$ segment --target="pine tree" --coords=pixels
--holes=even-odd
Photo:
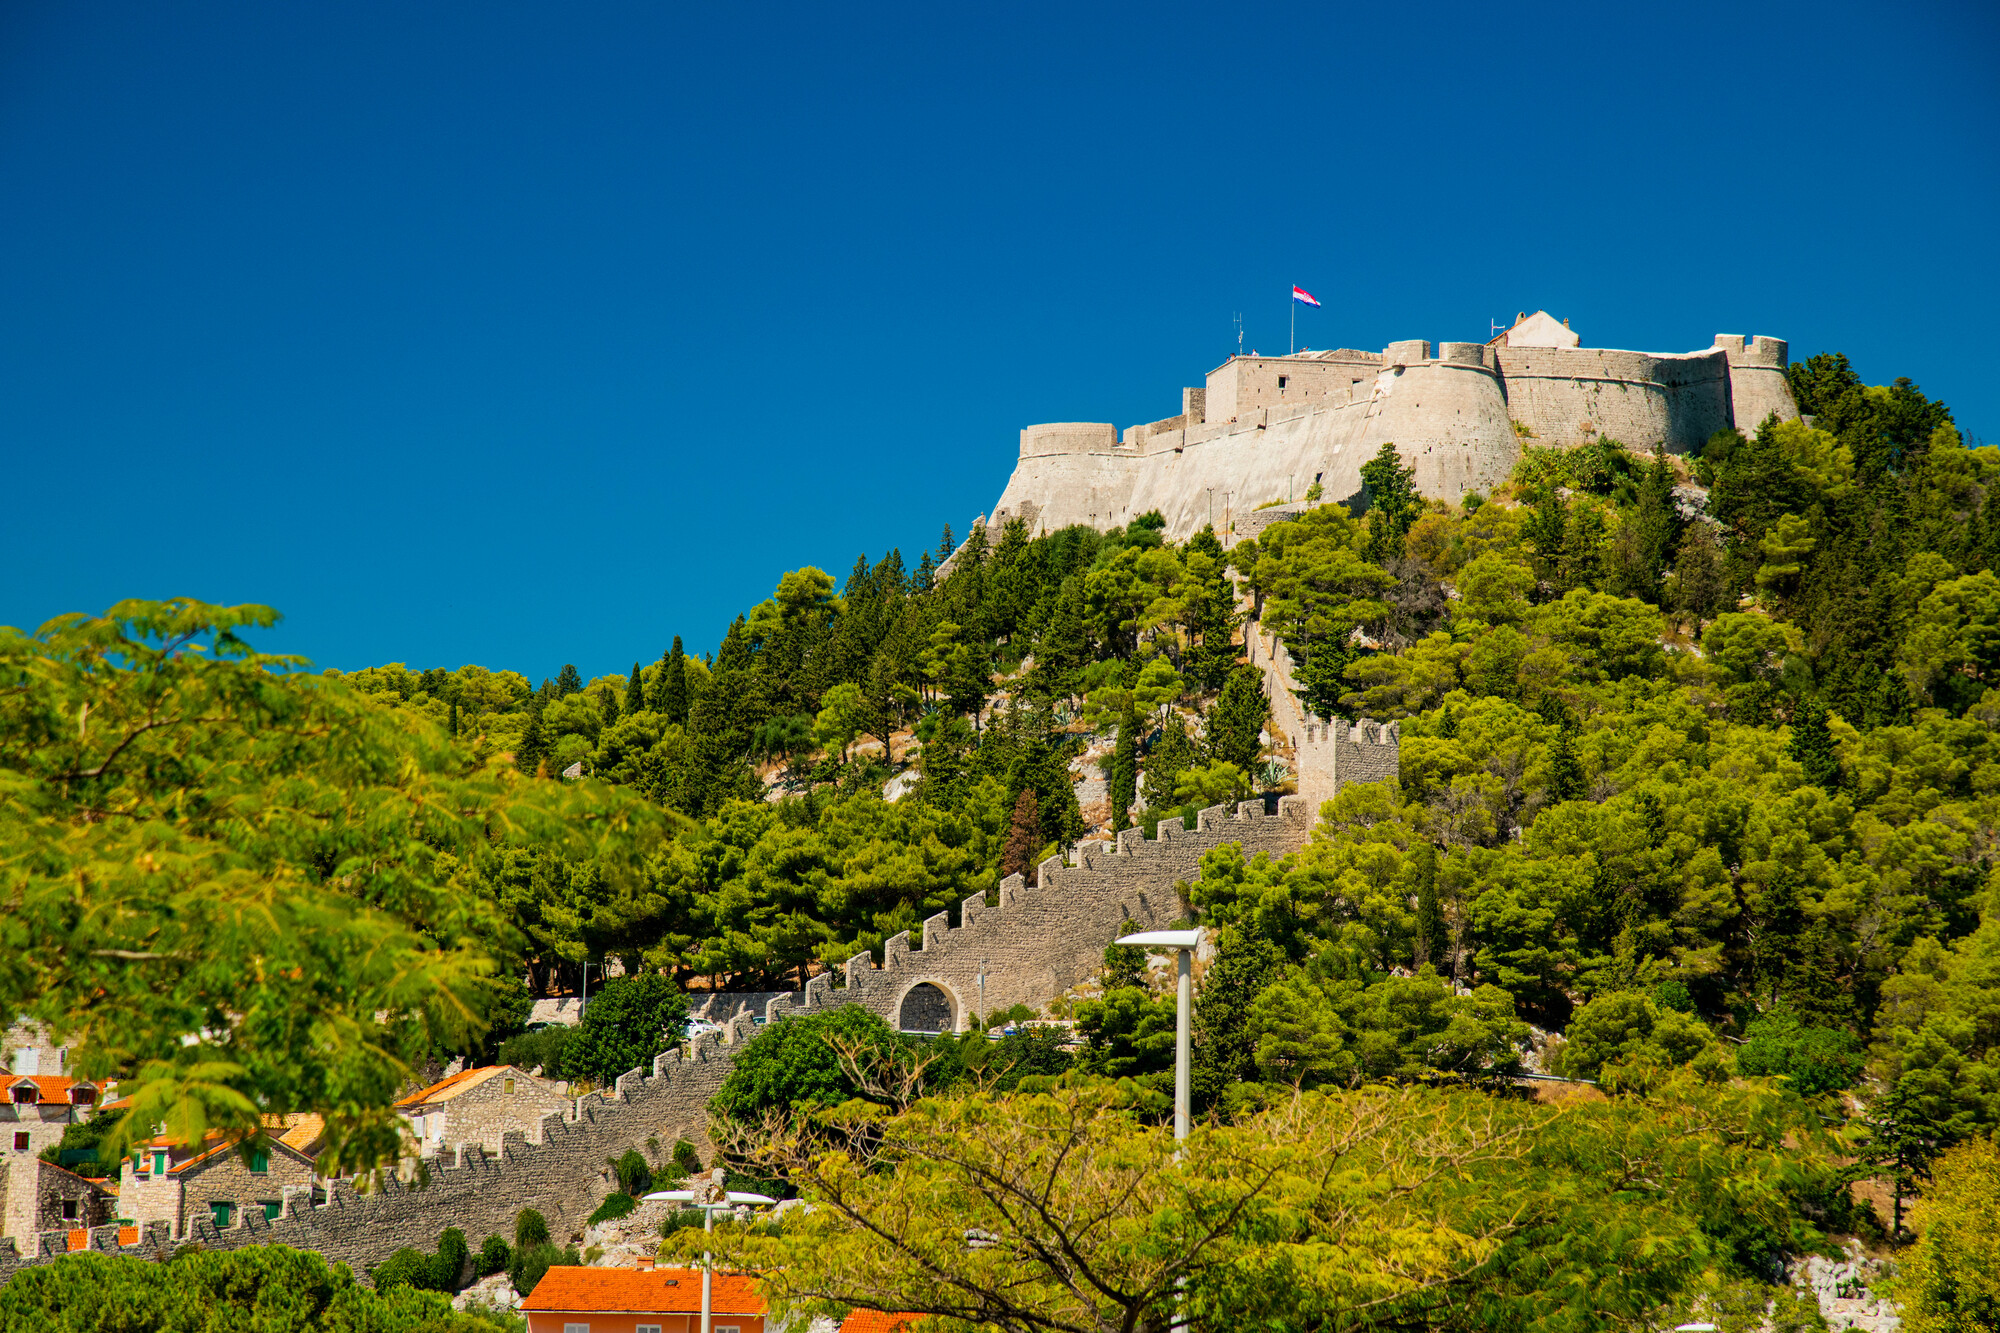
[[[687,722],[690,704],[688,692],[685,660],[680,636],[676,635],[669,651],[663,659],[664,670],[660,673],[662,678],[660,689],[660,710],[670,722],[683,725]]]
[[[1014,806],[1008,838],[1003,850],[999,874],[1003,879],[1015,874],[1027,875],[1043,842],[1036,795],[1033,787],[1023,787]]]
[[[645,709],[645,691],[641,664],[635,660],[627,686],[624,711],[628,715],[637,713]]]
[[[954,553],[958,544],[950,524],[946,524],[943,529],[941,540],[936,554],[935,563],[940,566]]]
[[[457,701],[453,700],[450,706],[449,728],[451,736],[456,737],[460,734],[459,705]]]
[[[1837,790],[1841,784],[1842,774],[1829,726],[1827,708],[1817,699],[1808,699],[1796,709],[1787,755],[1802,766],[1808,784],[1829,792]]]
[[[555,682],[556,697],[561,698],[581,692],[584,684],[577,669],[573,664],[565,664]]]

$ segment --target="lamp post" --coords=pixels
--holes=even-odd
[[[1200,929],[1143,932],[1121,937],[1115,941],[1116,945],[1149,948],[1172,948],[1178,953],[1175,1089],[1175,1138],[1177,1142],[1185,1139],[1189,1131],[1190,1099],[1191,989],[1191,958],[1201,939]]]
[[[672,1190],[648,1193],[642,1201],[667,1201],[699,1208],[704,1212],[704,1234],[711,1234],[714,1211],[744,1204],[772,1204],[776,1201],[767,1196],[751,1192]],[[703,1257],[701,1311],[701,1333],[712,1333],[712,1254],[705,1248]]]

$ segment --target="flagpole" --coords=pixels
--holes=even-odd
[[[1297,302],[1296,295],[1292,295],[1289,299],[1291,327],[1291,355],[1296,353],[1296,312]],[[1294,292],[1297,289],[1294,284]]]

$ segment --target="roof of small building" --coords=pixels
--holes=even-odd
[[[324,1118],[315,1113],[300,1113],[271,1119],[281,1121],[282,1131],[276,1136],[278,1141],[302,1153],[311,1153],[325,1137],[326,1128]]]
[[[243,1133],[212,1130],[203,1136],[201,1151],[168,1167],[168,1174],[177,1174],[214,1159],[238,1147],[247,1136]],[[304,1150],[288,1142],[281,1136],[267,1136],[261,1141],[269,1148],[279,1148],[310,1165],[311,1161]],[[146,1141],[142,1146],[151,1149],[185,1147],[183,1140],[169,1135],[160,1135]]]
[[[608,1313],[693,1314],[700,1310],[701,1270],[690,1268],[618,1269],[571,1266],[551,1266],[520,1308],[525,1311]],[[768,1309],[757,1291],[753,1274],[715,1273],[712,1284],[711,1311],[718,1315],[764,1315]]]
[[[892,1313],[857,1309],[850,1312],[840,1326],[840,1333],[907,1333],[923,1315],[912,1313]]]
[[[497,1065],[464,1070],[396,1101],[395,1107],[408,1108],[450,1100],[484,1083],[503,1072],[518,1074],[522,1072],[510,1065]]]
[[[79,1080],[65,1076],[17,1075],[11,1077],[6,1085],[10,1092],[24,1085],[32,1085],[37,1091],[37,1100],[41,1102],[59,1102],[67,1104],[72,1103],[74,1089],[81,1088],[95,1091],[97,1085],[87,1080]]]

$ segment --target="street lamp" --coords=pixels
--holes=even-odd
[[[1143,932],[1121,937],[1114,942],[1118,945],[1146,948],[1171,948],[1176,950],[1178,961],[1175,1084],[1175,1140],[1183,1140],[1188,1136],[1190,1111],[1191,961],[1193,951],[1200,945],[1200,929]]]
[[[719,1197],[697,1198],[697,1190],[671,1190],[648,1193],[642,1201],[666,1201],[699,1208],[704,1212],[704,1232],[711,1235],[714,1211],[743,1204],[771,1204],[777,1202],[771,1198],[757,1193],[729,1191],[721,1193]],[[701,1333],[712,1333],[712,1254],[705,1249],[703,1258],[701,1320]]]

